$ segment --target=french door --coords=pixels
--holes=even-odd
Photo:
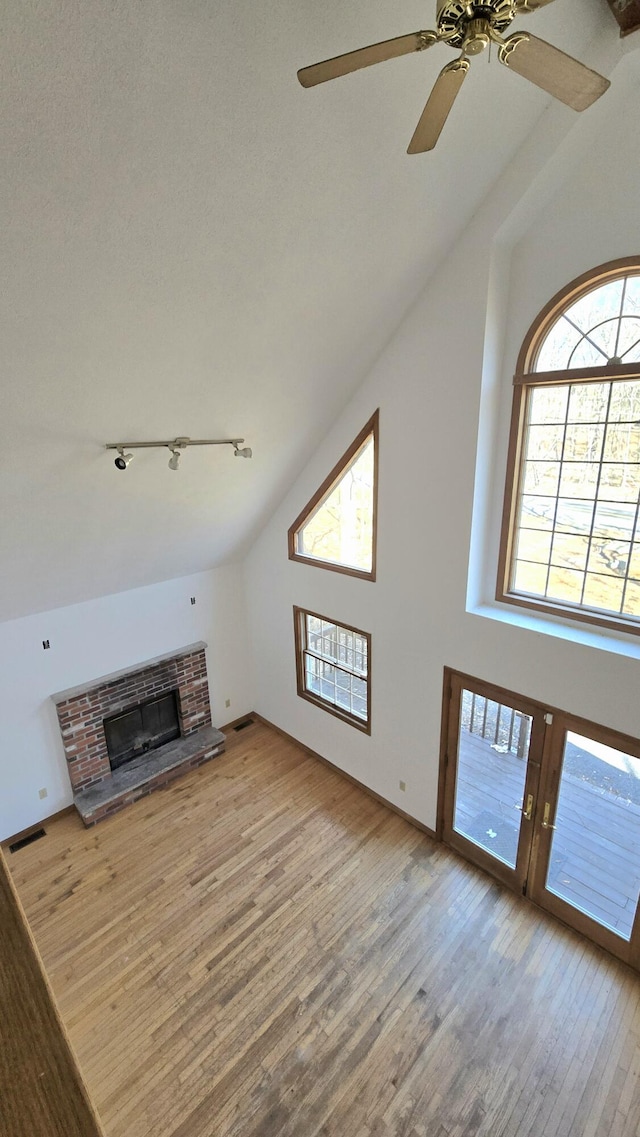
[[[547,707],[487,683],[447,670],[445,674],[445,707],[441,823],[443,840],[470,860],[636,968],[640,968],[640,741]]]

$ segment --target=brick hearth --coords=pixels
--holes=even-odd
[[[166,655],[53,696],[56,707],[75,802],[86,824],[91,824],[172,779],[182,772],[221,752],[225,736],[211,729],[211,718],[204,643],[198,642],[170,655]],[[111,771],[103,722],[105,718],[119,713],[170,691],[176,691],[181,739],[173,743],[174,757],[168,768],[163,768],[162,755],[167,748],[163,747],[144,756],[149,775],[138,785],[131,787],[131,776],[120,779],[120,771]],[[102,787],[98,796],[108,803],[107,809],[94,810],[90,821],[87,814],[87,803],[96,797],[96,787],[108,780],[110,784]],[[187,747],[183,741],[202,730],[202,747],[195,737]],[[176,762],[174,754],[180,755],[180,743],[184,751],[184,762]],[[153,756],[158,755],[156,770]],[[122,793],[118,788],[122,779]]]

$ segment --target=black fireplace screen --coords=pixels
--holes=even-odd
[[[180,736],[176,691],[173,691],[104,720],[104,727],[111,769],[114,770],[125,763]]]

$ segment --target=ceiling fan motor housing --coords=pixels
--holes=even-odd
[[[484,40],[484,36],[469,39],[470,25],[476,24],[479,28],[484,21],[495,32],[500,34],[509,27],[515,16],[513,0],[487,0],[483,3],[469,2],[462,0],[437,0],[437,28],[439,36],[453,47],[464,47],[469,54],[479,53],[489,40]],[[475,50],[469,51],[469,43],[476,44]]]

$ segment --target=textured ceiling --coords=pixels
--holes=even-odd
[[[0,620],[204,569],[239,556],[376,357],[448,246],[457,236],[549,102],[543,92],[479,57],[435,153],[411,158],[404,153],[431,85],[451,53],[442,45],[305,92],[298,86],[295,69],[325,57],[435,23],[432,3],[355,2],[212,0],[74,0],[5,5],[0,49],[3,80],[1,188],[5,222],[0,231],[3,419],[0,479],[3,584]],[[602,0],[563,0],[520,23],[578,55],[610,19]],[[122,475],[102,448],[105,441],[178,436],[243,436],[254,451],[253,461],[235,460],[229,447],[187,451],[176,474],[167,469],[168,452],[143,451]]]

